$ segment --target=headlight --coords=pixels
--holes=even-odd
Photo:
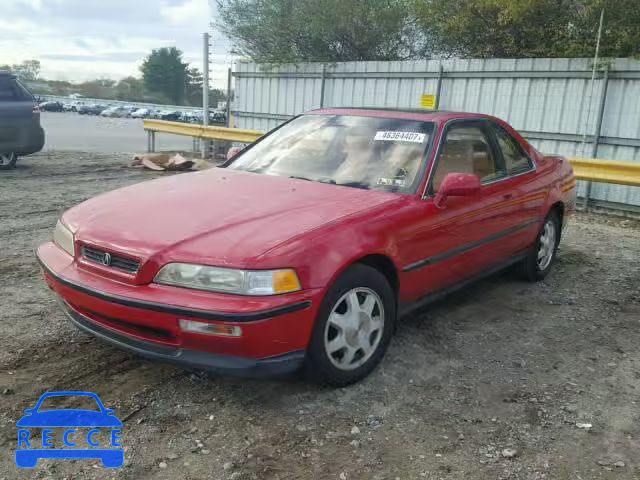
[[[74,236],[72,232],[59,220],[58,221],[55,227],[53,238],[54,243],[63,250],[73,257],[75,253],[74,246]]]
[[[272,295],[293,292],[301,289],[300,283],[294,270],[290,269],[250,271],[179,263],[172,263],[163,267],[154,279],[155,283],[194,289],[248,295]]]

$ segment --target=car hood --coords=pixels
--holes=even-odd
[[[121,421],[115,416],[96,411],[68,409],[70,410],[55,410],[45,411],[23,416],[16,424],[17,427],[118,427],[122,426]]]
[[[95,197],[70,210],[63,216],[63,220],[76,234],[76,240],[139,258],[143,263],[155,256],[159,263],[166,261],[200,262],[211,265],[245,267],[255,266],[255,260],[269,250],[295,237],[324,225],[370,209],[382,204],[401,200],[403,195],[244,172],[215,168],[204,172],[184,174],[138,184]]]

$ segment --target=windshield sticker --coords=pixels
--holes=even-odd
[[[374,138],[375,141],[391,141],[402,142],[423,143],[425,140],[427,134],[414,132],[390,131],[377,131]]]
[[[392,186],[398,186],[403,187],[407,185],[407,183],[405,179],[397,178],[390,178],[380,177],[377,181],[377,185]]]

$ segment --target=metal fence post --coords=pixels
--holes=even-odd
[[[440,62],[438,78],[437,79],[436,95],[435,106],[435,110],[438,110],[440,106],[440,98],[442,85],[443,77],[443,73],[444,75],[443,69],[442,62]]]
[[[155,133],[157,132],[150,130],[147,131],[148,141],[148,153],[152,153],[155,152]]]
[[[597,158],[599,144],[601,135],[603,119],[606,105],[606,100],[608,88],[609,74],[609,66],[607,66],[604,71],[602,91],[600,99],[596,128],[594,133],[591,156],[593,158]],[[586,185],[585,194],[583,201],[583,208],[587,210],[591,192],[592,182],[588,181]]]
[[[205,32],[203,35],[203,88],[202,92],[203,96],[203,127],[209,126],[209,72],[210,68],[209,61],[209,33]],[[201,146],[202,158],[206,159],[210,158],[211,154],[210,141],[202,139]]]
[[[232,70],[229,66],[228,70],[227,87],[226,113],[226,126],[230,128],[232,127],[231,122],[231,110],[232,94],[231,90],[232,86]]]
[[[325,95],[326,73],[326,64],[322,64],[321,81],[320,102],[320,108],[324,108]]]

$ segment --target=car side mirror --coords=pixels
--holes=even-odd
[[[453,196],[472,196],[476,195],[480,192],[481,186],[480,181],[476,175],[465,173],[450,173],[446,175],[441,184],[434,200],[434,204],[439,208],[444,208],[447,198]]]
[[[235,146],[233,147],[231,147],[228,151],[226,157],[227,160],[230,160],[238,154],[242,149],[241,147]]]

